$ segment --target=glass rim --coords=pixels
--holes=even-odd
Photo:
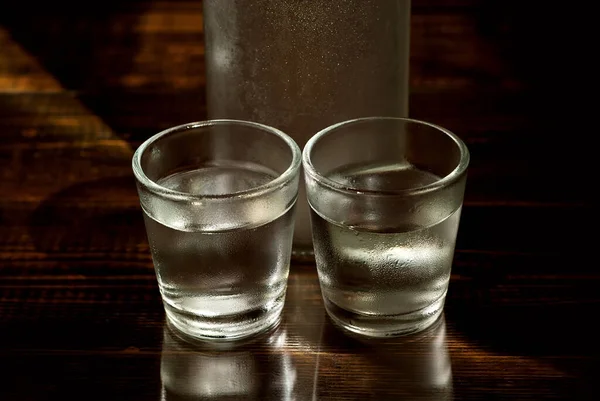
[[[135,151],[132,160],[132,167],[136,180],[147,189],[153,193],[175,201],[216,200],[244,199],[269,193],[283,186],[292,180],[295,173],[299,170],[301,163],[301,150],[295,141],[281,130],[270,126],[250,121],[230,119],[215,119],[192,122],[171,127],[161,131],[144,141]],[[159,184],[149,178],[144,171],[141,164],[142,156],[152,144],[165,137],[174,134],[199,128],[218,126],[220,125],[243,126],[264,131],[281,139],[287,144],[292,153],[292,160],[285,171],[266,183],[246,190],[224,194],[200,195],[191,194],[170,189]]]
[[[321,130],[308,140],[304,148],[302,155],[303,165],[305,173],[316,181],[332,190],[344,193],[356,195],[379,196],[407,196],[424,194],[436,191],[447,187],[461,178],[465,173],[469,163],[470,155],[467,146],[460,138],[450,131],[440,126],[416,119],[396,117],[387,117],[377,116],[375,117],[368,117],[358,118],[340,122],[327,127]],[[413,123],[426,126],[432,128],[449,137],[458,147],[460,154],[459,164],[448,174],[442,177],[438,180],[429,184],[412,188],[395,190],[373,190],[345,185],[326,177],[317,171],[312,162],[310,156],[312,150],[320,139],[329,134],[341,128],[363,122],[373,122],[376,121],[399,121],[407,123]]]

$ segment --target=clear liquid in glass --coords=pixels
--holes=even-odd
[[[293,205],[281,215],[258,227],[242,227],[225,231],[213,231],[206,227],[200,228],[182,225],[174,216],[159,211],[158,215],[169,218],[160,222],[144,213],[146,227],[160,290],[162,294],[167,317],[174,326],[184,332],[200,338],[241,338],[270,327],[277,323],[284,304],[290,257],[290,246],[293,223]],[[204,195],[228,194],[246,190],[265,184],[276,177],[264,169],[241,164],[225,164],[198,167],[173,174],[158,181],[161,186],[189,194]]]

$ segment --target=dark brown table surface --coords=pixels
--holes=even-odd
[[[557,24],[571,19],[569,9],[512,1],[472,0],[413,0],[411,78],[411,115],[448,127],[466,140],[473,156],[444,321],[421,335],[376,343],[348,338],[331,325],[323,311],[314,265],[292,265],[283,322],[276,331],[240,348],[218,352],[182,345],[167,331],[130,166],[133,150],[151,134],[166,127],[205,118],[202,12],[201,1],[99,1],[70,3],[60,0],[42,3],[7,1],[0,3],[0,357],[0,400],[130,400],[271,399],[275,400],[496,399],[600,399],[596,386],[600,348],[595,324],[600,306],[596,221],[591,188],[594,181],[593,123],[587,122],[576,91],[587,92],[586,64],[569,41],[579,34],[579,24]]]

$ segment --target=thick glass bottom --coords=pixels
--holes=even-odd
[[[172,308],[167,304],[165,304],[166,317],[171,328],[179,332],[178,334],[191,340],[197,340],[214,342],[235,341],[246,339],[275,327],[280,321],[284,303],[283,299],[275,303],[272,307],[263,309],[249,313],[209,318],[191,314]]]
[[[445,295],[430,305],[422,309],[409,313],[398,315],[363,315],[343,309],[339,307],[327,299],[324,299],[325,307],[328,314],[335,325],[353,333],[369,337],[380,337],[378,338],[406,335],[423,331],[435,323],[442,314],[445,300]]]

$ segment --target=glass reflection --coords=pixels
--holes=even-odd
[[[287,334],[285,328],[280,327],[250,342],[225,344],[217,347],[184,341],[169,327],[165,325],[161,361],[162,401],[211,400],[291,400],[296,382],[296,370],[291,358],[284,350]]]
[[[325,325],[316,367],[317,376],[312,399],[334,399],[351,394],[357,399],[400,399],[441,401],[453,399],[452,370],[446,339],[446,323],[443,316],[434,325],[425,331],[414,335],[386,340],[374,340],[352,337],[348,337],[330,323]]]

